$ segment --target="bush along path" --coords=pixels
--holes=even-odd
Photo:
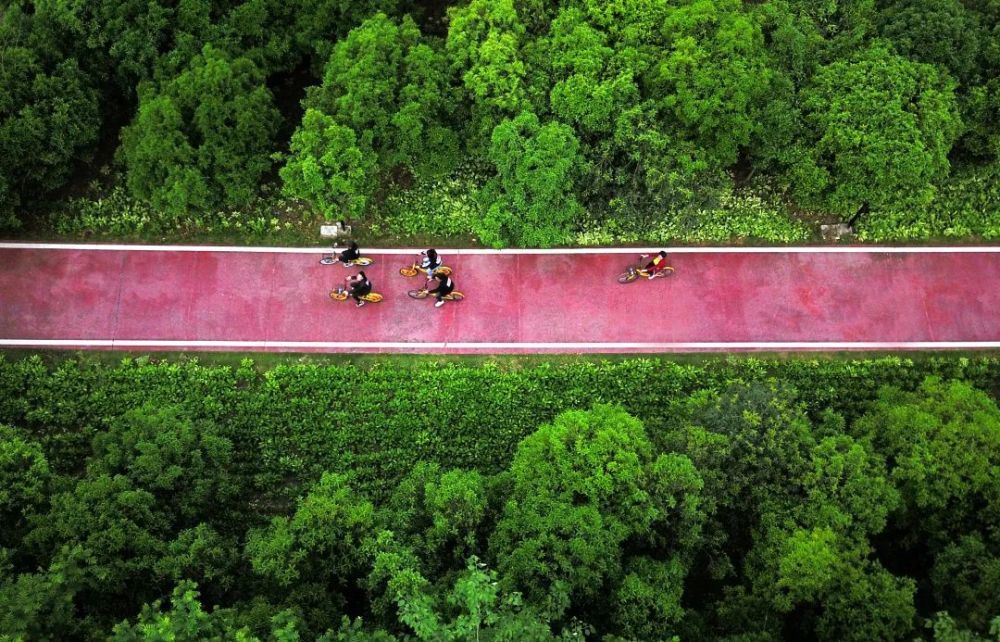
[[[0,345],[110,349],[291,351],[506,352],[657,352],[711,350],[972,349],[1000,347],[1000,247],[964,248],[688,248],[669,253],[675,271],[670,277],[621,285],[615,278],[637,258],[638,251],[619,249],[603,251],[474,250],[440,251],[465,299],[435,308],[433,299],[413,300],[406,292],[423,284],[423,276],[401,277],[399,268],[412,262],[418,250],[375,250],[364,253],[376,262],[364,270],[383,300],[359,309],[350,301],[333,301],[328,293],[358,268],[320,265],[321,249],[22,245],[0,244]]]

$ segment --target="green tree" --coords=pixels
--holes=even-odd
[[[92,71],[103,80],[113,80],[126,100],[132,105],[137,82],[152,79],[161,57],[177,45],[180,34],[194,32],[199,40],[207,40],[211,34],[211,18],[216,17],[235,2],[226,1],[214,3],[217,13],[212,17],[212,4],[195,0],[188,0],[179,3],[166,0],[96,0],[92,2],[81,0],[70,0],[57,5],[65,12],[63,19],[72,29],[82,56],[92,60]],[[198,31],[199,26],[207,29]]]
[[[658,42],[663,24],[670,12],[675,8],[670,0],[582,0],[583,5],[592,24],[606,31],[620,47],[645,47]]]
[[[21,574],[8,580],[0,568],[0,603],[4,608],[0,610],[0,640],[16,642],[23,640],[50,640],[71,639],[79,633],[81,623],[75,602],[77,594],[84,588],[83,575],[84,553],[79,547],[73,547],[62,550],[58,557],[47,569],[34,573]]]
[[[170,516],[171,522],[178,526],[192,526],[217,509],[221,515],[236,495],[236,487],[228,472],[232,464],[232,444],[210,420],[193,420],[176,407],[147,404],[111,421],[109,430],[96,436],[93,443],[94,454],[88,465],[88,472],[92,477],[123,475],[136,487],[154,493],[159,509]]]
[[[472,114],[467,135],[471,138],[470,151],[484,155],[489,143],[490,132],[504,119],[520,114],[528,105],[528,89],[525,81],[529,72],[521,51],[525,37],[525,28],[511,0],[472,0],[467,6],[449,8],[449,23],[446,47],[453,69],[460,77],[472,101]]]
[[[980,28],[975,16],[958,0],[896,0],[878,12],[878,26],[880,35],[890,40],[899,53],[914,60],[938,65],[962,82],[969,81],[978,70],[979,38]]]
[[[802,18],[810,21],[821,36],[823,44],[817,52],[824,64],[846,57],[863,46],[865,39],[872,34],[877,13],[876,0],[787,0],[789,7]]]
[[[933,631],[933,641],[938,642],[988,642],[1000,640],[1000,617],[994,618],[991,626],[990,637],[982,637],[972,632],[959,627],[947,612],[938,612],[935,617],[931,626]]]
[[[819,640],[839,641],[892,640],[911,639],[916,612],[913,604],[916,587],[912,579],[895,577],[876,563],[847,566],[840,571],[833,589],[823,600],[823,612],[816,624],[816,635]]]
[[[962,146],[977,157],[995,162],[1000,161],[1000,129],[996,124],[1000,119],[1000,78],[994,78],[986,83],[971,87],[963,105],[963,115],[967,122],[967,128],[962,140]]]
[[[308,109],[302,123],[292,138],[289,157],[280,173],[286,194],[311,201],[329,220],[344,212],[356,216],[365,210],[375,183],[376,159],[365,141],[359,141],[353,129],[339,124],[332,118],[317,110]]]
[[[667,48],[655,71],[655,92],[661,96],[665,119],[679,126],[681,132],[703,150],[710,164],[716,167],[725,167],[737,162],[739,148],[747,146],[758,127],[760,106],[769,95],[771,73],[760,27],[744,10],[741,0],[688,0],[669,13],[662,27]]]
[[[646,557],[635,557],[627,563],[624,576],[614,595],[615,623],[626,637],[636,640],[663,640],[672,625],[676,626],[686,613],[681,603],[687,567],[676,558],[664,561]]]
[[[909,579],[895,577],[870,558],[870,538],[882,532],[889,514],[899,503],[899,495],[889,481],[882,458],[844,435],[828,436],[813,448],[810,469],[800,480],[787,480],[797,491],[775,499],[766,509],[752,549],[746,560],[746,573],[753,585],[753,592],[767,600],[778,613],[788,613],[798,635],[828,640],[901,639],[910,633],[915,612],[913,600],[916,585]]]
[[[788,179],[802,203],[810,207],[825,208],[846,216],[853,215],[866,205],[874,209],[926,204],[933,195],[933,182],[949,172],[948,154],[961,128],[952,82],[934,66],[913,62],[895,55],[882,45],[875,45],[848,60],[839,60],[819,68],[810,85],[801,92],[807,135],[789,155]]]
[[[232,611],[222,610],[204,611],[196,584],[190,581],[182,581],[174,588],[171,598],[171,609],[163,611],[159,600],[144,606],[135,624],[122,622],[115,626],[108,642],[159,642],[165,640],[176,642],[260,642],[259,638],[252,635],[248,629],[235,625]],[[271,635],[266,639],[275,642],[297,642],[299,638],[295,620],[289,613],[283,612],[272,618]]]
[[[606,26],[604,10],[624,12],[617,19],[624,22],[641,19],[611,2],[603,10],[591,5],[589,15],[576,8],[563,8],[551,25],[549,37],[535,42],[542,54],[552,86],[546,106],[561,120],[575,127],[586,163],[578,192],[597,211],[609,210],[623,221],[635,220],[646,215],[661,218],[665,209],[675,211],[690,206],[696,207],[713,193],[721,173],[709,171],[706,153],[686,134],[684,128],[669,124],[677,119],[658,100],[644,99],[644,95],[660,95],[664,87],[652,90],[641,79],[650,78],[657,59],[664,56],[658,29],[647,35],[651,40],[640,47],[618,44],[605,30],[618,34],[615,26]],[[645,6],[639,13],[650,13],[654,8]]]
[[[202,51],[179,76],[159,85],[146,85],[141,89],[139,110],[133,123],[123,131],[120,156],[127,170],[127,186],[136,197],[150,200],[154,206],[173,215],[180,215],[195,209],[237,206],[247,203],[256,193],[261,176],[269,169],[271,145],[279,118],[261,73],[250,60],[243,58],[231,60],[209,44]]]
[[[994,530],[984,537],[977,533],[968,534],[949,544],[936,556],[930,574],[937,606],[954,615],[959,622],[973,630],[986,634],[990,629],[990,621],[1000,610],[1000,536]]]
[[[240,575],[239,570],[241,564],[238,540],[234,537],[224,537],[208,524],[203,523],[179,532],[176,538],[169,543],[163,556],[154,564],[154,571],[157,577],[176,583],[183,579],[190,579],[198,582],[202,589],[214,595],[220,595],[234,587]]]
[[[14,213],[25,197],[47,192],[61,186],[69,176],[74,162],[81,159],[96,140],[101,120],[98,108],[98,95],[89,79],[73,57],[61,57],[59,43],[51,41],[57,34],[42,35],[42,16],[28,15],[16,4],[5,8],[0,16],[0,94],[0,229],[17,227],[20,221]]]
[[[192,421],[173,406],[156,407],[147,404],[110,421],[109,429],[95,436],[86,476],[51,497],[49,512],[32,515],[26,542],[45,558],[61,555],[60,551],[68,546],[78,550],[86,563],[81,567],[86,588],[107,600],[95,599],[90,608],[100,615],[123,604],[139,604],[156,596],[157,582],[175,576],[180,569],[210,580],[220,578],[233,564],[224,552],[226,546],[202,520],[224,523],[236,491],[228,471],[231,465],[231,445],[211,422],[204,420]]]
[[[71,490],[52,496],[50,512],[32,519],[33,529],[25,541],[43,551],[57,551],[64,545],[79,546],[87,562],[85,580],[87,586],[99,594],[142,601],[150,596],[150,578],[155,565],[164,555],[170,528],[170,519],[159,510],[155,494],[137,487],[125,476],[101,475],[80,480]],[[102,605],[95,603],[98,610]]]
[[[903,499],[901,525],[911,541],[921,533],[934,550],[966,533],[988,528],[1000,522],[1000,496],[995,492],[1000,485],[1000,410],[989,396],[960,381],[944,382],[934,378],[927,378],[916,392],[906,392],[890,387],[883,388],[870,411],[852,426],[852,430],[859,438],[867,440],[891,463],[889,477],[897,486]]]
[[[27,523],[27,516],[44,506],[48,496],[48,487],[51,475],[47,459],[40,445],[34,441],[26,438],[14,428],[0,424],[0,521],[3,525],[0,535],[0,546],[10,546],[18,543]]]
[[[571,124],[583,133],[606,135],[612,132],[618,115],[639,101],[639,89],[633,77],[634,71],[625,56],[619,58],[608,44],[607,35],[590,25],[581,10],[574,8],[563,8],[552,23],[546,51],[555,83],[552,87],[550,100],[553,113],[564,122]]]
[[[705,531],[728,533],[742,542],[745,529],[752,527],[766,506],[794,492],[788,481],[803,479],[812,466],[811,455],[815,444],[810,421],[794,390],[775,381],[733,384],[721,392],[701,390],[690,395],[681,410],[679,423],[666,435],[665,447],[684,453],[691,458],[705,479],[705,498],[721,525]]]
[[[406,17],[398,24],[381,13],[367,20],[336,45],[325,67],[322,86],[311,88],[304,105],[332,117],[339,124],[351,128],[359,140],[378,155],[380,168],[386,172],[402,165],[423,179],[451,170],[457,164],[458,138],[446,124],[455,108],[447,59],[444,54],[425,40],[411,18]]]
[[[656,551],[657,556],[684,564],[699,536],[702,513],[698,502],[703,481],[687,457],[674,454],[655,455],[641,424],[619,408],[596,405],[591,411],[572,411],[563,413],[520,443],[510,469],[512,488],[490,545],[505,589],[523,591],[528,603],[541,609],[544,614],[558,618],[569,609],[600,603],[603,586],[614,590],[626,576],[623,566],[630,557],[626,543]],[[622,591],[632,602],[620,616],[624,624],[632,623],[637,610],[670,618],[677,610],[644,603],[638,584],[645,576],[632,574]],[[680,581],[683,574],[658,573]],[[655,626],[670,626],[669,620],[656,622]]]
[[[287,587],[303,579],[318,578],[344,586],[365,569],[366,562],[359,550],[374,526],[374,509],[372,504],[352,491],[344,476],[326,472],[307,495],[301,499],[292,517],[275,517],[268,528],[250,530],[246,551],[255,572],[270,579],[280,586]]]
[[[436,591],[429,581],[415,568],[416,560],[408,550],[397,545],[387,531],[379,537],[378,548],[369,582],[394,605],[398,622],[413,632],[414,637],[422,642],[458,642],[477,639],[504,641],[550,642],[555,640],[547,624],[529,608],[524,608],[519,592],[502,592],[496,574],[474,556],[469,559],[465,571],[455,577],[454,582]]]
[[[536,115],[530,112],[524,112],[514,119],[505,121],[494,130],[489,155],[499,174],[488,183],[482,194],[488,207],[485,217],[477,223],[477,233],[484,243],[497,247],[509,243],[525,246],[547,247],[565,241],[571,225],[578,220],[582,210],[573,193],[580,174],[579,144],[570,127],[555,121],[541,126]]]
[[[442,471],[437,464],[421,462],[402,480],[390,499],[380,520],[417,554],[423,567],[435,575],[450,568],[463,568],[467,559],[481,550],[482,530],[488,507],[486,481],[478,472],[457,470]]]

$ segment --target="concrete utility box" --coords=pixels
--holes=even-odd
[[[820,225],[821,233],[824,239],[828,241],[834,241],[839,240],[843,237],[849,236],[853,234],[853,230],[850,225],[841,223],[842,224],[826,225]]]
[[[347,225],[342,221],[338,221],[334,223],[322,225],[320,229],[321,237],[326,238],[335,238],[349,236],[352,230],[351,226]]]

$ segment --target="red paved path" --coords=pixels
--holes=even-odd
[[[789,342],[832,343],[807,347],[844,349],[872,347],[923,348],[923,342],[987,342],[969,347],[1000,347],[1000,253],[679,253],[671,256],[677,271],[671,278],[622,286],[614,278],[633,256],[618,254],[590,255],[444,255],[467,299],[435,310],[431,301],[413,301],[405,294],[420,278],[406,279],[396,272],[406,257],[366,253],[377,261],[366,271],[386,301],[361,308],[328,299],[328,290],[349,272],[341,266],[321,266],[317,254],[297,253],[0,249],[0,345],[61,340],[75,346],[129,349],[165,349],[376,351],[596,351],[600,352],[711,349],[786,349]],[[480,344],[603,344],[582,346],[474,346]],[[431,344],[421,346],[349,345],[357,342]],[[190,346],[191,341],[248,343]]]

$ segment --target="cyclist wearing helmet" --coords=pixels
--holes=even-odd
[[[437,286],[434,288],[429,290],[429,294],[435,295],[436,299],[435,307],[440,307],[444,305],[444,297],[449,294],[454,290],[454,285],[453,280],[448,275],[438,274],[434,276],[437,280]]]

